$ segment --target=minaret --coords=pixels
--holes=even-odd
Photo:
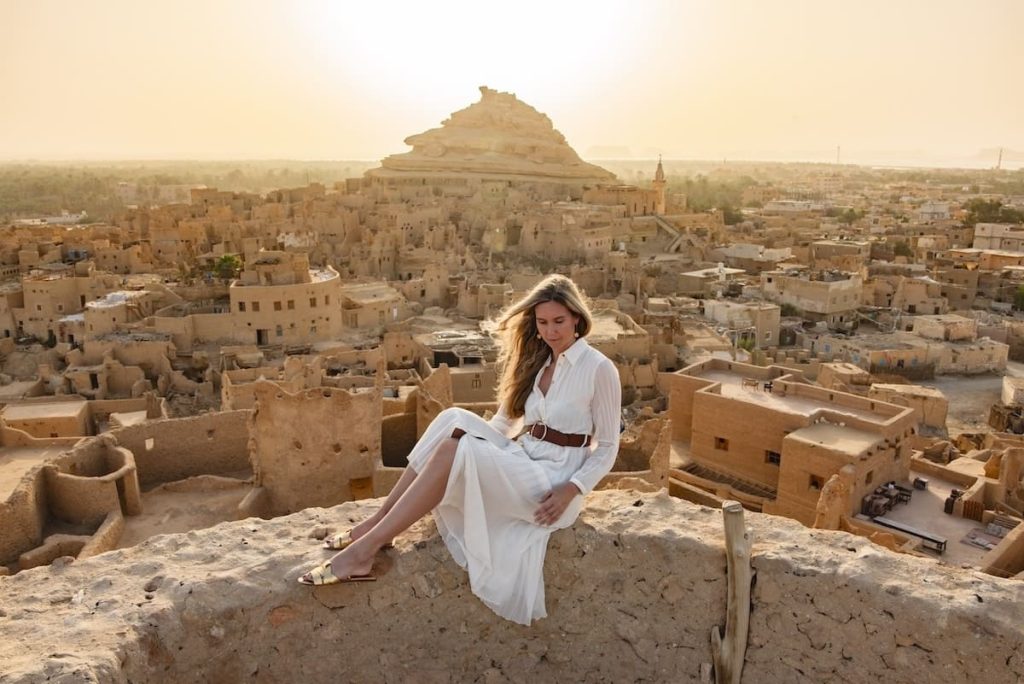
[[[661,156],[660,154],[655,174],[654,180],[652,184],[654,189],[657,193],[655,203],[654,213],[661,215],[665,214],[666,204],[666,183],[665,176],[662,164]]]

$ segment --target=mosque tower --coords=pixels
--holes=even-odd
[[[663,215],[666,209],[666,183],[665,176],[662,164],[661,156],[660,154],[655,174],[654,180],[652,184],[657,194],[656,195],[654,214]]]

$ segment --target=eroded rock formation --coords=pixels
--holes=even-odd
[[[412,151],[387,157],[380,168],[367,172],[370,177],[419,176],[471,176],[501,179],[590,183],[611,182],[616,176],[600,167],[582,161],[560,132],[554,129],[550,118],[518,99],[514,94],[501,92],[482,86],[480,101],[451,115],[440,127],[406,138],[405,143],[413,147]]]

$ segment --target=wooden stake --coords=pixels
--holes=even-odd
[[[745,528],[742,504],[735,501],[726,501],[722,503],[724,521],[727,562],[727,612],[724,632],[719,626],[713,627],[711,635],[715,680],[716,684],[739,684],[743,667],[748,634],[752,572],[750,560],[751,537]]]

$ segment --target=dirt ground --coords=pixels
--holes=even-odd
[[[949,402],[947,425],[950,436],[955,436],[963,432],[989,432],[993,430],[987,423],[991,405],[1000,400],[1003,375],[987,374],[976,376],[941,376],[932,381],[922,382],[922,385],[939,389],[944,393]],[[1008,362],[1006,375],[1013,377],[1024,377],[1024,363]]]
[[[247,482],[239,481],[237,486],[228,486],[217,483],[213,487],[194,486],[196,491],[174,491],[176,482],[142,493],[143,511],[141,515],[126,517],[125,528],[117,548],[131,547],[159,534],[181,533],[213,526],[223,522],[239,519],[238,505],[251,488]],[[192,478],[197,484],[204,478]]]

